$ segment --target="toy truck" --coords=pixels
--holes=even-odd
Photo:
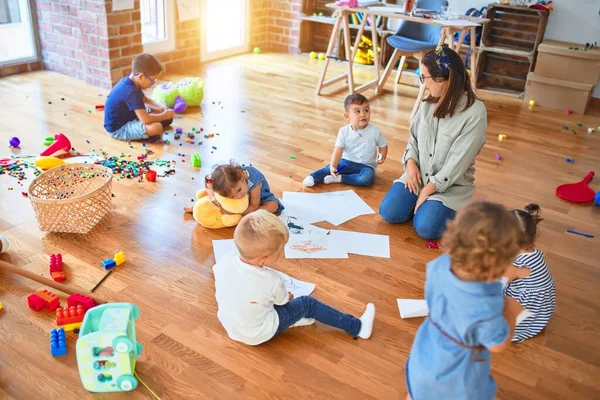
[[[137,386],[137,380],[134,375],[136,361],[142,351],[142,345],[136,341],[135,321],[139,316],[139,308],[131,303],[110,303],[97,306],[87,311],[83,320],[76,346],[77,361],[82,384],[90,392],[114,392],[134,390]]]

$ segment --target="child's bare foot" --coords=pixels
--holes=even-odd
[[[184,211],[184,212],[188,213],[192,213],[193,212],[193,208],[188,206],[189,207],[183,207]]]

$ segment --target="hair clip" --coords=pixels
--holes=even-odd
[[[449,56],[445,53],[444,46],[438,45],[435,50],[434,52],[436,56],[436,63],[440,68],[443,71],[447,73],[449,72],[450,62]]]

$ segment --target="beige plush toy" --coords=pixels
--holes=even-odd
[[[240,199],[224,198],[215,192],[215,197],[220,204],[222,208],[233,214],[222,214],[220,208],[211,202],[209,197],[205,189],[201,189],[196,193],[197,200],[193,208],[193,217],[201,226],[212,229],[236,226],[242,217],[241,213],[247,209],[249,204],[249,196],[247,195]]]

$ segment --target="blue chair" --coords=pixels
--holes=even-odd
[[[401,55],[401,57],[396,77],[396,83],[399,83],[405,62],[407,56],[413,56],[420,62],[421,58],[429,51],[435,49],[441,37],[442,30],[441,26],[402,20],[395,34],[387,38],[387,43],[395,49],[385,69],[378,87],[382,87]],[[417,8],[435,11],[440,11],[442,6],[447,4],[447,0],[420,0],[417,4]]]

